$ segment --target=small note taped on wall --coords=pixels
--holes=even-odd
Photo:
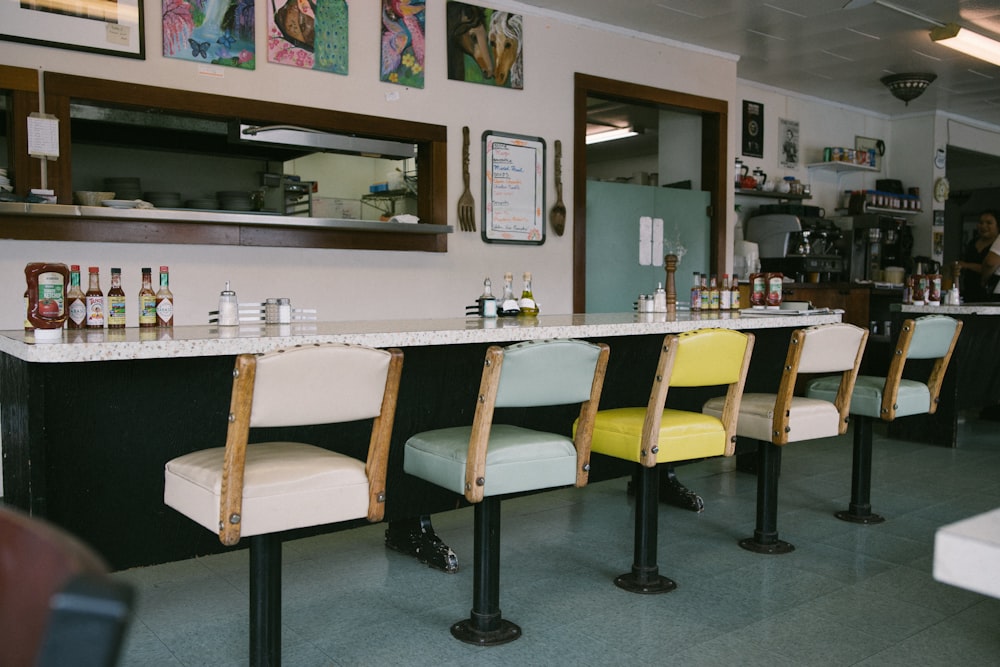
[[[663,220],[660,218],[654,218],[652,222],[652,251],[651,249],[652,263],[655,266],[662,266],[664,253],[663,250],[664,246],[663,239]]]
[[[131,26],[113,23],[106,23],[106,42],[111,45],[123,47],[128,47],[131,42]]]
[[[652,219],[648,216],[641,216],[639,222],[639,264],[642,266],[650,266],[652,259]]]
[[[28,152],[30,156],[40,158],[59,157],[59,121],[57,117],[51,115],[34,112],[27,117],[28,137]]]

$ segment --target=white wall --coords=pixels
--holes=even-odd
[[[752,172],[755,167],[761,167],[770,180],[779,181],[787,175],[811,184],[812,198],[801,203],[825,209],[827,217],[833,217],[840,203],[842,191],[873,188],[877,178],[899,178],[893,174],[892,125],[888,117],[860,109],[833,104],[740,79],[738,86],[737,103],[741,105],[732,113],[731,123],[736,125],[738,142],[742,111],[741,99],[764,104],[764,156],[760,159],[742,157]],[[807,164],[822,162],[824,147],[854,147],[856,135],[886,140],[888,147],[881,172],[856,172],[840,173],[816,168],[808,169]],[[799,122],[799,164],[794,170],[780,166],[782,137],[779,132],[779,118]],[[742,221],[762,204],[776,203],[767,199],[738,197],[735,202],[741,206],[739,216]],[[739,155],[740,148],[737,144],[734,154]]]
[[[449,209],[453,208],[461,189],[461,127],[468,124],[475,140],[487,129],[545,137],[548,145],[548,193],[553,193],[551,142],[562,139],[565,165],[573,163],[573,76],[579,72],[711,97],[727,96],[735,90],[735,60],[688,51],[669,45],[525,13],[525,88],[517,91],[447,80],[446,70],[444,2],[428,2],[426,88],[418,90],[378,82],[380,7],[374,0],[350,3],[350,75],[340,76],[269,64],[264,54],[264,3],[258,3],[257,71],[222,68],[221,76],[200,76],[197,63],[161,57],[161,32],[157,19],[161,3],[151,0],[145,3],[147,60],[140,61],[8,43],[4,47],[4,64],[233,96],[240,96],[446,125],[449,133]],[[450,236],[447,254],[405,252],[82,243],[4,242],[0,245],[0,279],[11,287],[0,292],[0,329],[21,326],[23,267],[26,261],[45,260],[101,266],[105,276],[110,266],[121,266],[131,306],[141,266],[170,265],[178,324],[204,322],[224,281],[230,279],[242,300],[287,295],[296,304],[317,307],[325,320],[460,315],[480,292],[484,274],[499,285],[504,271],[533,271],[534,289],[544,313],[569,312],[572,306],[572,209],[566,233],[561,238],[550,233],[544,245],[535,247],[484,244],[478,234],[456,232]],[[476,140],[470,167],[473,183],[481,182],[481,158]],[[565,182],[564,200],[572,205],[572,179]],[[510,3],[489,3],[499,9]]]

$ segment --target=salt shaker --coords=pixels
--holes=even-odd
[[[225,288],[220,295],[218,321],[219,326],[239,326],[239,318],[237,298],[236,292],[230,289],[230,282],[227,280]]]
[[[291,324],[291,316],[292,310],[290,300],[289,298],[277,298],[278,308],[278,324]]]

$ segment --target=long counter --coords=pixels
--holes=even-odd
[[[947,315],[963,321],[963,328],[942,386],[937,411],[931,415],[916,415],[890,424],[889,431],[891,435],[905,439],[953,447],[958,446],[958,420],[963,410],[993,409],[1000,413],[1000,357],[997,353],[1000,347],[1000,302],[988,302],[937,306],[898,304],[893,306],[894,331],[898,331],[902,320],[929,315]],[[915,361],[913,371],[917,374],[924,372],[925,364]],[[912,372],[908,363],[906,374]]]
[[[465,501],[452,494],[402,473],[402,445],[412,433],[470,421],[486,348],[491,344],[557,337],[574,337],[606,342],[612,347],[601,407],[645,406],[663,334],[707,327],[753,330],[757,338],[747,391],[775,391],[791,328],[839,321],[840,314],[751,316],[680,313],[670,316],[657,314],[555,315],[489,321],[473,318],[299,324],[250,327],[179,326],[166,330],[130,330],[64,333],[58,342],[42,343],[23,331],[0,332],[0,411],[5,502],[50,519],[94,545],[116,569],[222,551],[218,539],[162,504],[163,464],[174,456],[225,442],[234,355],[247,352],[258,353],[298,344],[343,342],[404,349],[404,365],[389,465],[386,519],[391,520],[453,509]],[[337,450],[364,459],[368,439],[361,424],[268,430],[253,436],[263,439],[307,439],[320,443],[338,440]],[[573,416],[556,412],[518,415],[526,425],[553,430],[567,429]],[[629,474],[630,465],[596,455],[590,479],[596,481]],[[672,406],[701,407],[702,395],[671,392]]]
[[[266,352],[297,344],[339,342],[379,347],[403,347],[511,342],[565,337],[588,338],[677,333],[698,328],[721,328],[747,330],[808,326],[841,321],[838,314],[795,315],[769,314],[746,316],[728,312],[706,313],[682,311],[672,315],[661,313],[635,314],[577,314],[485,319],[476,317],[460,318],[299,323],[284,325],[242,325],[238,327],[184,326],[170,328],[64,331],[61,338],[54,342],[36,340],[34,333],[22,331],[0,331],[0,352],[31,363],[62,363],[190,357],[208,357]]]

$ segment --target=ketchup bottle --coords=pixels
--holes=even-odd
[[[61,330],[66,320],[66,291],[70,273],[69,269],[65,264],[34,262],[25,266],[28,300],[27,319],[33,325],[36,338],[54,338],[61,337]]]

